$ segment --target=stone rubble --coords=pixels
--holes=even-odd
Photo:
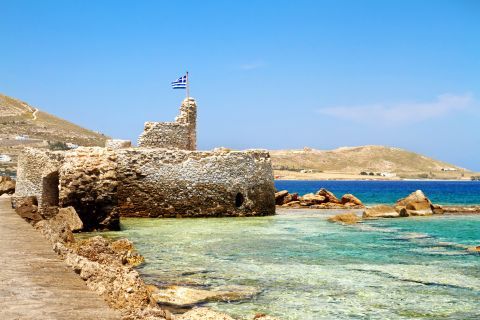
[[[300,196],[296,193],[291,194],[286,190],[279,191],[275,193],[275,201],[276,205],[284,207],[295,208],[327,209],[360,209],[365,207],[359,199],[350,194],[344,194],[340,200],[331,192],[326,189],[322,188],[314,194],[311,193]]]

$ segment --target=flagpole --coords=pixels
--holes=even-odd
[[[189,85],[188,70],[186,73],[186,87],[187,103],[188,108],[189,106]]]

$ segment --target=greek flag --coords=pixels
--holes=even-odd
[[[173,89],[186,89],[187,81],[187,75],[184,75],[177,80],[171,83]]]

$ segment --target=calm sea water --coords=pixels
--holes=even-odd
[[[419,189],[423,191],[434,203],[442,204],[461,205],[469,205],[480,204],[480,181],[317,181],[277,180],[275,183],[277,189],[281,190],[285,189],[291,192],[297,192],[301,195],[317,191],[321,188],[325,188],[333,192],[339,197],[346,193],[352,193],[366,204],[392,204],[397,200],[406,196],[412,192]]]
[[[276,216],[248,218],[170,219],[122,219],[122,232],[106,233],[114,237],[126,236],[133,241],[147,261],[139,270],[149,282],[160,284],[177,283],[204,288],[219,289],[232,286],[256,287],[261,292],[253,299],[232,303],[209,303],[210,307],[226,312],[240,319],[252,319],[255,314],[261,312],[292,320],[347,319],[480,319],[480,255],[466,252],[466,247],[480,244],[480,216],[444,216],[378,220],[351,226],[327,223],[327,211],[298,210],[281,211]]]

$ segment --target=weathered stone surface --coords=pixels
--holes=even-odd
[[[72,231],[79,231],[83,229],[83,223],[73,207],[69,206],[71,207],[61,208],[59,209],[57,215],[53,218],[52,219],[65,221]]]
[[[326,197],[324,196],[318,195],[311,193],[310,194],[306,194],[300,198],[301,205],[308,206],[312,205],[319,204],[326,202]]]
[[[0,195],[7,194],[12,194],[15,192],[15,188],[16,182],[11,177],[7,176],[0,176]]]
[[[444,214],[445,211],[441,205],[436,204],[432,204],[431,207],[431,208],[433,212],[433,214]]]
[[[153,298],[159,303],[163,305],[173,305],[176,307],[184,307],[191,306],[206,302],[219,301],[224,301],[226,302],[242,300],[252,297],[259,293],[258,289],[251,287],[238,286],[229,290],[206,290],[197,288],[178,286],[171,286],[167,288],[155,290],[152,294]]]
[[[325,202],[337,203],[341,203],[341,202],[335,195],[335,194],[324,188],[322,188],[315,194],[325,197],[326,201]]]
[[[275,195],[275,201],[277,205],[281,205],[284,204],[284,198],[289,194],[287,190],[281,190],[283,191],[276,192]]]
[[[175,122],[146,122],[145,124],[144,131],[138,140],[138,144],[140,147],[163,148],[189,150],[196,150],[196,121],[197,107],[194,98],[184,99],[180,108],[180,113],[175,120]]]
[[[378,206],[373,206],[369,208],[366,208],[363,214],[363,218],[393,218],[398,217],[401,215],[394,208],[386,205],[376,205]]]
[[[35,224],[35,228],[41,232],[50,242],[55,243],[59,243],[64,244],[76,242],[75,241],[72,231],[69,226],[65,221],[53,218],[48,220],[42,220]]]
[[[61,207],[65,207],[70,206],[74,207],[84,225],[84,230],[106,229],[115,230],[119,230],[119,216],[117,208],[118,201],[117,194],[118,185],[116,155],[113,150],[97,147],[85,148],[81,147],[65,153],[63,163],[60,169],[60,184],[59,203]]]
[[[431,215],[433,214],[432,205],[431,201],[429,200],[421,190],[417,190],[405,198],[400,199],[395,203],[399,207],[406,207],[401,209],[400,214],[402,217],[409,216],[418,216]]]
[[[28,148],[24,148],[18,159],[17,178],[17,182],[15,192],[13,199],[31,196],[35,196],[38,201],[39,211],[41,212],[50,207],[58,205],[59,179],[58,172],[65,152],[61,151],[51,151],[42,149]],[[50,217],[47,213],[44,217],[48,218]]]
[[[253,216],[270,215],[275,213],[275,200],[273,178],[270,156],[266,151],[256,150],[221,152],[208,152],[141,148],[117,150],[117,179],[119,183],[117,192],[119,213],[123,216],[165,217]]]
[[[38,222],[43,219],[43,216],[39,213],[38,206],[37,198],[34,196],[30,196],[28,197],[16,198],[14,204],[15,209],[16,213],[28,222],[34,224]]]
[[[113,149],[130,148],[132,145],[130,140],[112,139],[108,139],[105,143],[105,147],[108,148]]]
[[[351,194],[346,194],[342,196],[341,201],[342,204],[346,204],[351,203],[358,206],[363,206],[363,204],[358,198]]]
[[[333,216],[329,217],[328,220],[330,222],[335,222],[349,224],[354,224],[359,222],[360,220],[361,222],[361,218],[356,215],[356,214],[352,212],[348,212],[346,213],[340,214]]]
[[[283,201],[283,205],[284,204],[294,201],[298,201],[299,198],[298,193],[296,193],[290,194],[290,193],[286,195]]]
[[[177,320],[236,320],[226,314],[214,311],[207,308],[194,308],[194,309],[175,318]]]

